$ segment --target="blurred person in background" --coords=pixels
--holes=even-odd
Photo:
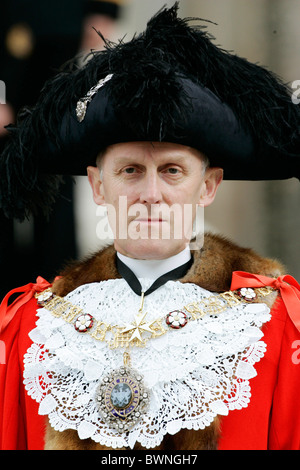
[[[4,148],[7,136],[6,125],[15,123],[18,112],[24,106],[30,106],[34,104],[46,80],[56,74],[60,67],[80,52],[87,52],[93,49],[101,49],[103,42],[95,30],[100,31],[105,38],[110,38],[114,31],[116,23],[121,14],[122,0],[54,0],[50,2],[42,0],[2,0],[0,7],[0,78],[6,85],[6,104],[0,104],[0,151]],[[55,209],[49,220],[41,216],[32,218],[17,229],[13,221],[8,221],[0,210],[1,231],[0,236],[0,263],[2,267],[0,279],[0,299],[15,282],[21,283],[43,271],[46,276],[52,276],[65,260],[75,259],[77,255],[77,247],[74,220],[74,190],[72,177],[67,176],[63,187],[62,196],[57,202]],[[4,268],[18,261],[19,267],[17,272],[9,269],[4,273]],[[63,232],[67,237],[60,237]]]

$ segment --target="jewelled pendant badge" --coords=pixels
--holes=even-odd
[[[117,370],[113,371],[105,377],[99,386],[97,392],[96,399],[98,403],[100,414],[109,427],[113,428],[120,432],[127,432],[139,421],[148,408],[149,400],[149,391],[144,387],[142,375],[130,367],[130,360],[129,355],[126,351],[124,354],[124,365]]]

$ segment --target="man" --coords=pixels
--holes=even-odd
[[[47,210],[57,191],[57,174],[80,174],[87,171],[95,202],[107,206],[108,218],[114,234],[114,244],[86,260],[68,267],[50,284],[43,279],[10,292],[1,304],[1,340],[6,344],[6,362],[1,379],[1,448],[91,449],[133,449],[186,450],[217,449],[300,449],[300,436],[297,394],[300,379],[297,351],[300,338],[300,286],[277,262],[262,258],[250,250],[241,248],[218,236],[207,235],[189,248],[197,209],[212,203],[223,176],[228,179],[254,179],[299,177],[299,111],[292,106],[286,88],[267,71],[216,49],[201,30],[190,28],[187,21],[178,18],[176,6],[162,11],[148,23],[147,31],[128,43],[108,44],[105,52],[95,54],[83,69],[63,73],[47,85],[38,103],[30,113],[24,113],[12,139],[2,156],[1,165],[7,176],[1,184],[0,201],[5,212],[22,218],[30,211]],[[249,100],[240,98],[247,82]],[[23,293],[15,301],[9,304],[12,293]]]

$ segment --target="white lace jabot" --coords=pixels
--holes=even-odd
[[[260,326],[270,320],[269,308],[264,304],[242,304],[229,308],[218,315],[207,315],[197,320],[189,322],[184,328],[176,330],[171,328],[166,335],[149,340],[144,348],[133,347],[130,352],[132,367],[143,375],[144,384],[150,391],[150,406],[141,419],[129,432],[120,433],[110,428],[100,416],[95,398],[95,393],[104,376],[122,365],[124,349],[109,349],[105,342],[95,340],[91,335],[79,333],[72,324],[54,316],[46,307],[38,310],[37,326],[30,334],[33,343],[25,355],[24,383],[28,394],[40,404],[39,414],[48,415],[50,423],[55,430],[76,429],[81,439],[90,438],[103,445],[114,448],[133,447],[138,440],[144,448],[152,448],[160,444],[166,433],[174,434],[184,428],[197,430],[207,427],[218,414],[225,415],[231,410],[247,407],[251,394],[249,380],[257,374],[253,365],[262,358],[266,348]],[[65,299],[89,313],[97,320],[117,325],[125,325],[132,321],[140,306],[140,298],[134,294],[123,279],[118,279],[83,285],[67,295]],[[170,281],[145,298],[144,310],[147,314],[147,321],[150,321],[190,303],[214,295],[193,284],[184,284],[177,281]],[[153,280],[143,280],[149,286]]]

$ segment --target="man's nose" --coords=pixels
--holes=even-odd
[[[141,183],[140,200],[141,203],[156,204],[162,202],[162,198],[161,183],[159,176],[156,172],[150,172],[146,174]]]

